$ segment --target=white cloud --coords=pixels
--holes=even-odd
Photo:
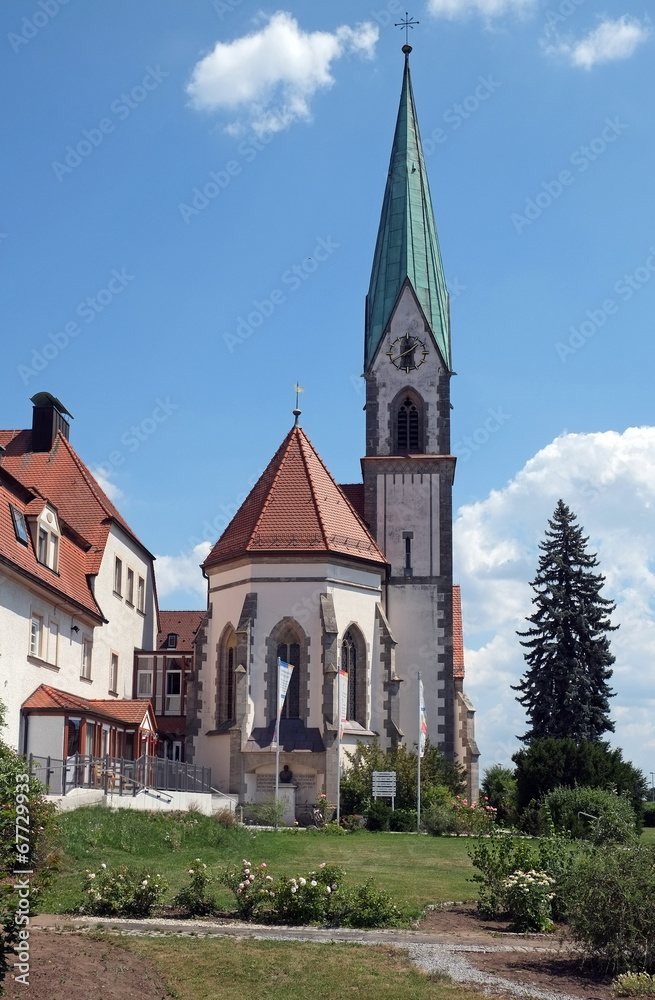
[[[176,556],[160,555],[156,556],[155,570],[158,596],[161,601],[174,592],[185,591],[194,599],[198,598],[200,607],[205,607],[207,596],[207,583],[199,566],[209,553],[212,547],[210,542],[201,542],[190,551]]]
[[[483,769],[497,761],[507,764],[519,745],[515,738],[526,730],[525,717],[512,689],[526,669],[516,631],[524,629],[533,594],[528,582],[534,578],[539,554],[538,547],[559,497],[574,510],[606,577],[605,595],[618,604],[612,620],[622,627],[610,638],[616,660],[611,686],[617,693],[610,703],[617,730],[610,737],[612,744],[623,747],[626,757],[646,771],[652,770],[655,739],[655,428],[645,427],[618,432],[562,435],[533,457],[503,490],[494,491],[483,501],[460,508],[455,525],[455,578],[461,583],[467,667],[466,685],[478,710],[477,726]]]
[[[89,470],[96,481],[109,499],[116,504],[124,499],[124,495],[117,485],[110,481],[101,467],[89,468]]]
[[[556,40],[545,45],[545,51],[549,54],[565,55],[573,66],[589,69],[598,64],[628,58],[632,56],[638,46],[647,40],[651,34],[650,27],[636,18],[625,15],[615,20],[605,19],[592,31],[579,41],[561,40],[555,36]]]
[[[521,15],[530,13],[536,9],[538,0],[428,0],[428,9],[432,14],[452,20],[474,14],[478,14],[488,19],[511,14]]]
[[[195,65],[187,91],[194,107],[203,110],[222,109],[238,113],[240,118],[229,127],[233,132],[247,124],[259,134],[280,131],[299,119],[309,120],[311,99],[319,88],[329,88],[335,81],[330,71],[333,61],[351,52],[371,58],[380,32],[370,21],[353,27],[343,25],[334,32],[303,32],[292,14],[278,10],[261,29],[228,43],[218,42],[211,53]]]

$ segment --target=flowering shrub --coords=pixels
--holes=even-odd
[[[265,912],[270,906],[275,896],[274,880],[268,873],[267,865],[263,863],[254,867],[251,862],[244,859],[239,869],[220,868],[217,877],[219,881],[227,886],[234,894],[239,915],[245,920],[251,920]]]
[[[284,877],[280,879],[272,907],[273,914],[281,923],[300,923],[321,922],[329,919],[333,901],[340,889],[345,873],[339,866],[322,863],[317,871],[310,872],[307,877],[289,878]]]
[[[361,928],[391,926],[399,922],[401,913],[388,893],[375,887],[373,879],[369,879],[364,884],[350,888],[344,888],[334,896],[331,911],[331,921],[337,925]]]
[[[615,995],[622,996],[655,996],[655,976],[652,976],[647,973],[640,973],[628,972],[617,977],[612,983],[612,991]]]
[[[495,824],[497,810],[489,804],[486,797],[470,804],[465,797],[457,796],[448,802],[441,799],[429,806],[422,816],[422,821],[428,832],[434,835],[454,834],[477,835],[484,835],[490,832]]]
[[[160,905],[168,885],[159,873],[153,876],[148,872],[131,869],[124,865],[111,870],[103,863],[97,873],[87,871],[86,889],[80,910],[87,914],[103,916],[121,916],[148,917],[155,906]]]
[[[202,916],[212,912],[215,908],[215,898],[207,892],[214,880],[206,865],[200,858],[196,858],[188,870],[188,875],[191,876],[190,884],[179,891],[173,899],[173,905],[184,908],[191,916]]]
[[[327,823],[331,821],[335,810],[335,806],[329,803],[327,796],[322,792],[318,797],[314,808],[320,812],[324,823]]]
[[[553,890],[554,880],[543,872],[532,869],[528,871],[518,870],[503,880],[505,891],[505,905],[512,918],[514,929],[520,932],[538,931],[542,932],[552,930],[554,926],[551,917],[551,902],[555,894]]]

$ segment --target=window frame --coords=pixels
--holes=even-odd
[[[134,607],[134,571],[129,567],[127,567],[126,580],[126,588],[125,601],[129,606]]]
[[[58,622],[50,617],[48,625],[48,653],[47,662],[54,666],[58,665],[59,626]],[[54,642],[54,655],[53,657],[51,647]]]
[[[137,585],[137,609],[140,613],[145,614],[145,578],[139,574]]]
[[[32,611],[30,618],[29,643],[29,655],[38,659],[43,659],[44,616],[38,612]],[[35,634],[34,627],[37,622],[37,630]]]
[[[113,589],[114,596],[118,597],[122,599],[122,567],[123,565],[121,557],[115,556],[114,570]]]
[[[111,651],[110,654],[109,689],[108,688],[110,694],[118,694],[119,657],[118,653]]]
[[[29,547],[29,534],[25,517],[22,511],[10,503],[9,505],[15,534],[16,538],[19,543]]]
[[[92,637],[84,635],[82,639],[82,661],[81,666],[80,679],[90,681],[92,680],[93,643]]]

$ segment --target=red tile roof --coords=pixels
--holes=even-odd
[[[178,640],[176,650],[191,652],[195,635],[206,613],[205,611],[159,611],[160,622],[157,643],[157,649],[165,649],[168,634],[177,634]]]
[[[302,429],[295,427],[288,434],[274,457],[205,561],[205,568],[245,555],[257,552],[296,553],[332,552],[384,565],[387,561],[343,492],[338,487]]]
[[[151,703],[147,700],[85,699],[42,684],[23,704],[22,708],[29,711],[52,710],[90,714],[107,718],[111,720],[140,726],[148,713],[152,726],[154,718]]]
[[[460,585],[453,585],[453,666],[455,678],[464,678],[465,674],[464,651]]]
[[[0,444],[6,449],[0,460],[0,491],[0,560],[5,560],[66,596],[96,615],[101,614],[92,592],[88,577],[98,573],[112,522],[116,523],[150,556],[65,438],[59,433],[50,452],[31,452],[32,430],[0,430]],[[17,541],[9,508],[9,502],[26,514],[38,513],[47,500],[56,509],[62,534],[59,559],[59,576],[37,562],[31,538],[28,547]]]

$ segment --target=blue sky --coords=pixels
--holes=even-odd
[[[4,343],[3,427],[29,425],[31,394],[47,389],[75,415],[70,438],[83,459],[105,479],[130,525],[158,558],[162,607],[202,607],[201,542],[216,537],[291,425],[295,380],[303,384],[303,425],[338,482],[357,480],[364,441],[362,362],[364,305],[401,83],[403,35],[393,27],[404,7],[400,2],[262,5],[246,0],[140,0],[139,4],[39,0],[2,7],[1,28],[5,164],[0,227]],[[645,5],[626,0],[429,0],[410,11],[421,23],[411,36],[413,81],[451,303],[453,339],[453,450],[459,457],[454,496],[457,515],[455,575],[462,585],[469,677],[485,760],[508,759],[524,723],[507,687],[523,670],[514,632],[527,612],[539,541],[559,494],[577,510],[617,602],[616,739],[647,772],[655,765],[655,568],[652,386],[655,253],[652,184],[655,137],[652,115],[653,39]]]

